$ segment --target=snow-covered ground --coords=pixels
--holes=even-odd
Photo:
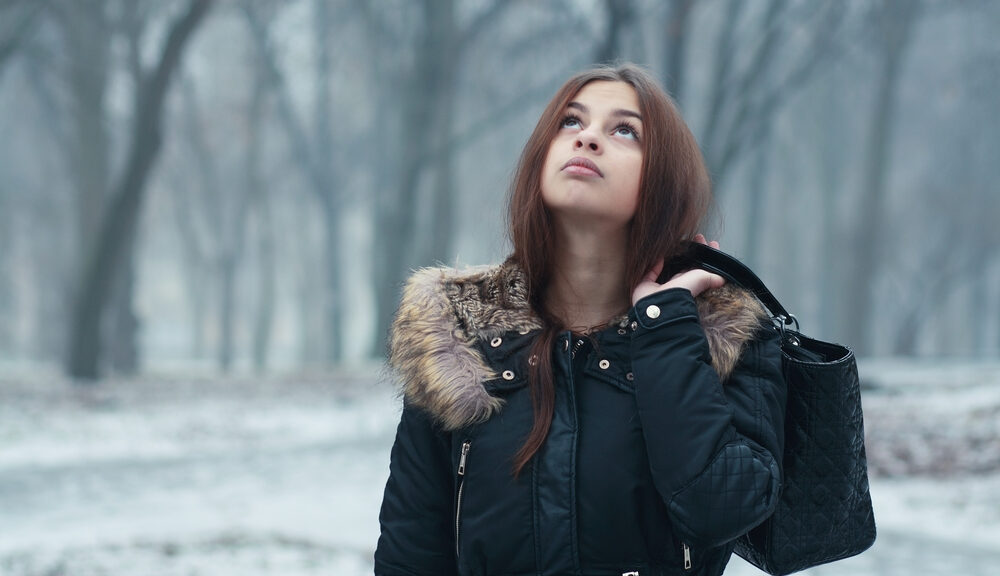
[[[378,533],[377,515],[399,406],[395,393],[372,372],[280,380],[173,380],[109,381],[95,387],[76,387],[59,380],[0,380],[0,576],[51,575],[354,575],[371,574],[371,556]],[[881,362],[862,363],[869,456],[879,537],[874,549],[856,558],[808,571],[815,575],[1000,575],[1000,364]],[[727,574],[747,576],[761,573],[734,557]]]

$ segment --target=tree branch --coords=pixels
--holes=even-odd
[[[38,17],[47,7],[51,0],[41,0],[41,1],[29,3],[29,7],[23,14],[19,22],[11,27],[13,31],[10,37],[4,40],[0,41],[0,74],[2,74],[6,64],[14,55],[28,36],[33,32]],[[0,7],[5,10],[9,10],[13,8],[13,4],[5,4]],[[11,17],[7,15],[4,15],[4,20]]]
[[[212,4],[212,0],[191,0],[186,12],[171,25],[166,42],[156,67],[137,89],[132,135],[125,171],[114,189],[110,204],[101,223],[99,237],[90,250],[87,264],[82,270],[80,288],[75,301],[67,371],[73,377],[92,380],[99,376],[100,342],[100,321],[110,293],[110,285],[125,257],[133,247],[125,240],[132,238],[148,178],[161,144],[162,109],[171,78],[177,67],[186,44]]]

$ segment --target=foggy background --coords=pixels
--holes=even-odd
[[[1000,106],[1000,1],[963,0],[0,0],[0,511],[0,573],[368,573],[398,403],[380,369],[388,325],[406,276],[417,266],[497,263],[507,255],[504,201],[517,156],[548,99],[568,76],[595,63],[630,61],[646,66],[676,99],[710,167],[718,207],[707,234],[754,268],[811,336],[849,344],[861,357],[876,514],[890,532],[851,574],[939,573],[917,553],[952,527],[965,574],[988,574],[1000,561],[1000,490],[1000,195]]]

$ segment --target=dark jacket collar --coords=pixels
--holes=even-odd
[[[403,393],[408,402],[427,411],[447,430],[458,429],[487,419],[502,407],[502,400],[489,394],[482,384],[497,377],[477,347],[475,342],[513,331],[524,333],[544,326],[529,304],[523,273],[516,265],[506,263],[498,266],[485,266],[459,270],[451,268],[426,268],[415,272],[405,286],[390,338],[389,362],[402,381]],[[734,367],[745,344],[768,315],[754,297],[743,289],[727,285],[700,295],[696,300],[701,322],[706,334],[715,369],[724,380]]]

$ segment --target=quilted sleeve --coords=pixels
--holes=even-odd
[[[666,503],[675,532],[685,543],[703,548],[717,546],[737,538],[768,517],[776,505],[779,493],[785,392],[777,333],[762,326],[755,339],[746,346],[734,370],[724,385],[711,363],[710,351],[689,291],[675,288],[646,297],[635,306],[638,326],[632,337],[632,354],[638,407],[651,470],[657,488]]]
[[[455,544],[452,534],[452,483],[450,473],[449,441],[447,434],[438,430],[426,415],[417,408],[407,405],[403,410],[390,460],[390,475],[386,485],[380,516],[381,533],[375,553],[375,575],[380,576],[446,576],[456,574]]]

